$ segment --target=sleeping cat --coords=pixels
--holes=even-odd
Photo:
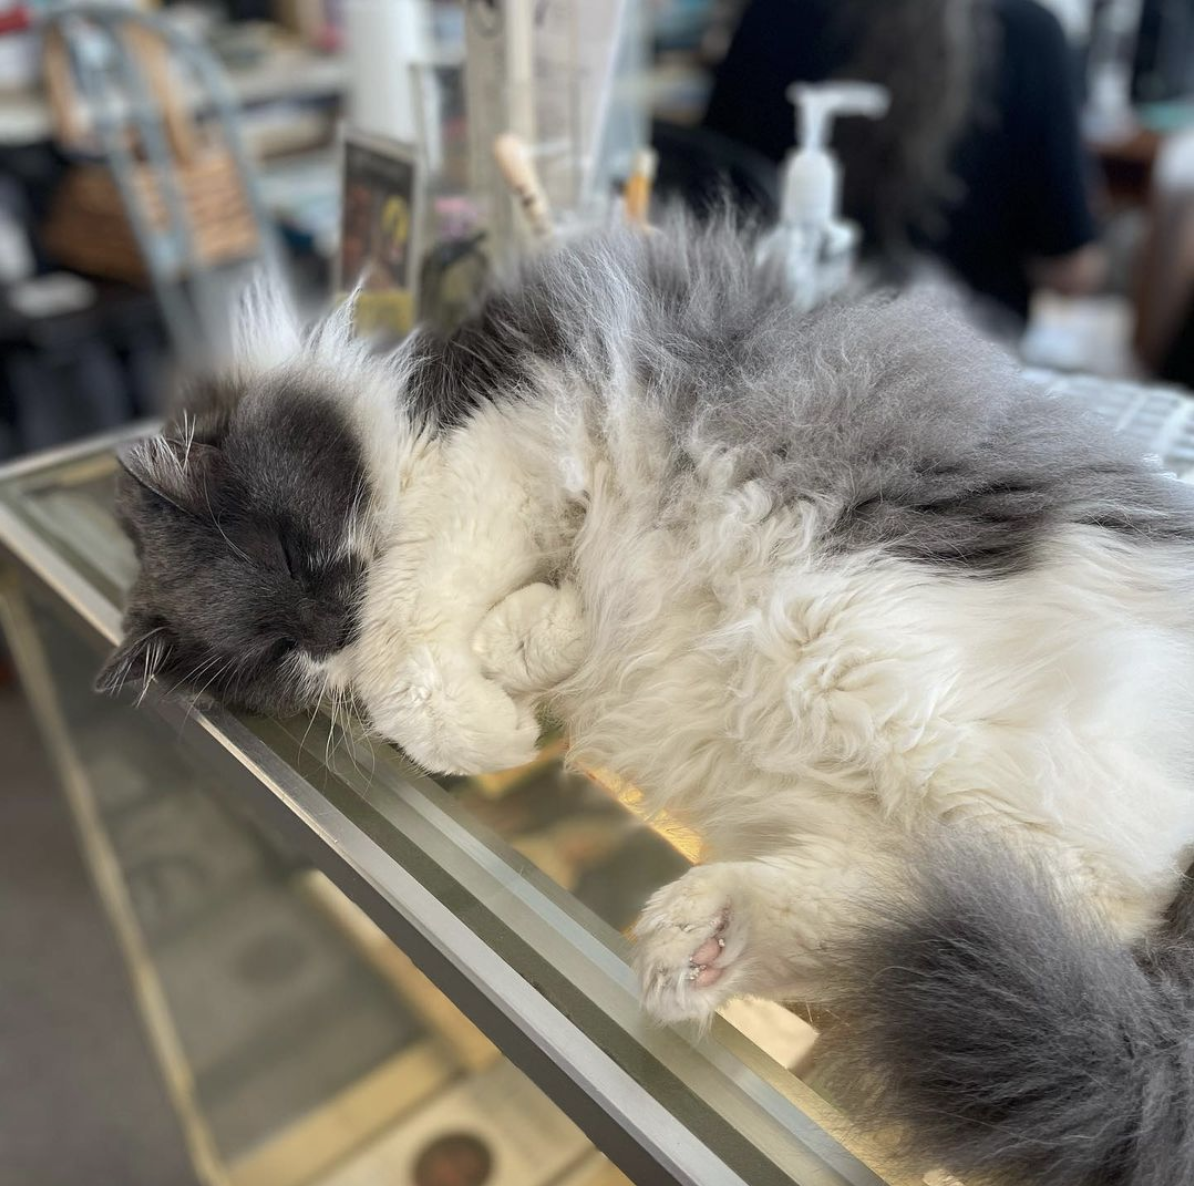
[[[661,235],[606,231],[537,255],[449,338],[421,332],[385,358],[354,342],[344,313],[302,340],[280,299],[260,291],[245,319],[240,365],[219,383],[199,389],[163,434],[126,452],[119,508],[142,562],[121,645],[99,679],[105,689],[155,676],[257,711],[284,713],[351,690],[376,730],[433,771],[474,772],[531,758],[544,699],[568,722],[574,762],[613,769],[704,837],[705,861],[650,899],[637,930],[644,1007],[660,1020],[707,1019],[735,994],[838,1001],[848,1086],[911,1132],[915,1151],[977,1181],[1167,1184],[1194,1180],[1190,980],[1161,924],[1194,846],[1194,496],[1067,405],[1035,394],[1005,358],[931,304],[908,298],[798,315],[735,234],[680,225]]]

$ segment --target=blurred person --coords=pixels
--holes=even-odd
[[[1106,270],[1091,206],[1089,167],[1080,138],[1076,70],[1057,17],[1033,0],[750,0],[717,74],[703,126],[751,147],[779,164],[795,142],[795,112],[785,93],[792,83],[854,78],[883,84],[891,93],[891,113],[881,121],[842,119],[834,129],[834,146],[844,166],[844,213],[862,226],[865,252],[889,279],[905,279],[923,252],[932,255],[980,297],[1026,320],[1032,291],[1041,286],[1075,297],[1097,289]]]

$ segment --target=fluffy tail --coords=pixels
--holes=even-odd
[[[853,945],[839,1023],[826,1039],[829,1092],[868,1124],[890,1125],[922,1172],[932,1165],[945,1166],[968,1186],[984,1183],[1037,1186],[1183,1186],[1194,1182],[1194,896],[1187,887],[1171,912],[1165,934],[1135,954],[1121,947],[1092,914],[1077,915],[1042,871],[999,852],[951,849],[920,866],[908,893],[884,904]]]

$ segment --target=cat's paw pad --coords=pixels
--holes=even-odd
[[[636,959],[644,1008],[656,1019],[666,1022],[693,1020],[706,1024],[719,1007],[738,991],[749,932],[746,912],[736,907],[733,880],[729,873],[715,865],[695,868],[679,880],[656,893],[648,903],[636,927],[637,946]]]
[[[718,962],[723,959],[726,946],[725,933],[729,926],[730,916],[727,908],[717,919],[714,933],[697,947],[688,958],[692,969],[687,979],[698,988],[710,987],[718,982],[725,970],[725,965]]]

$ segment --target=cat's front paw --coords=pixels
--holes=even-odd
[[[538,752],[539,727],[531,705],[514,699],[494,683],[482,677],[476,666],[461,658],[425,646],[407,656],[384,693],[366,705],[373,726],[396,743],[419,764],[437,773],[469,775],[512,768],[533,761]]]
[[[578,591],[568,583],[558,587],[537,582],[518,590],[501,601],[486,615],[476,633],[473,646],[485,674],[513,693],[543,693],[574,673],[583,659],[586,646],[585,624]]]
[[[660,1022],[694,1020],[705,1025],[726,1000],[743,992],[744,973],[748,970],[745,956],[750,938],[750,904],[743,894],[733,866],[714,864],[695,868],[651,896],[635,928],[637,946],[635,962],[640,980],[643,1008]]]

